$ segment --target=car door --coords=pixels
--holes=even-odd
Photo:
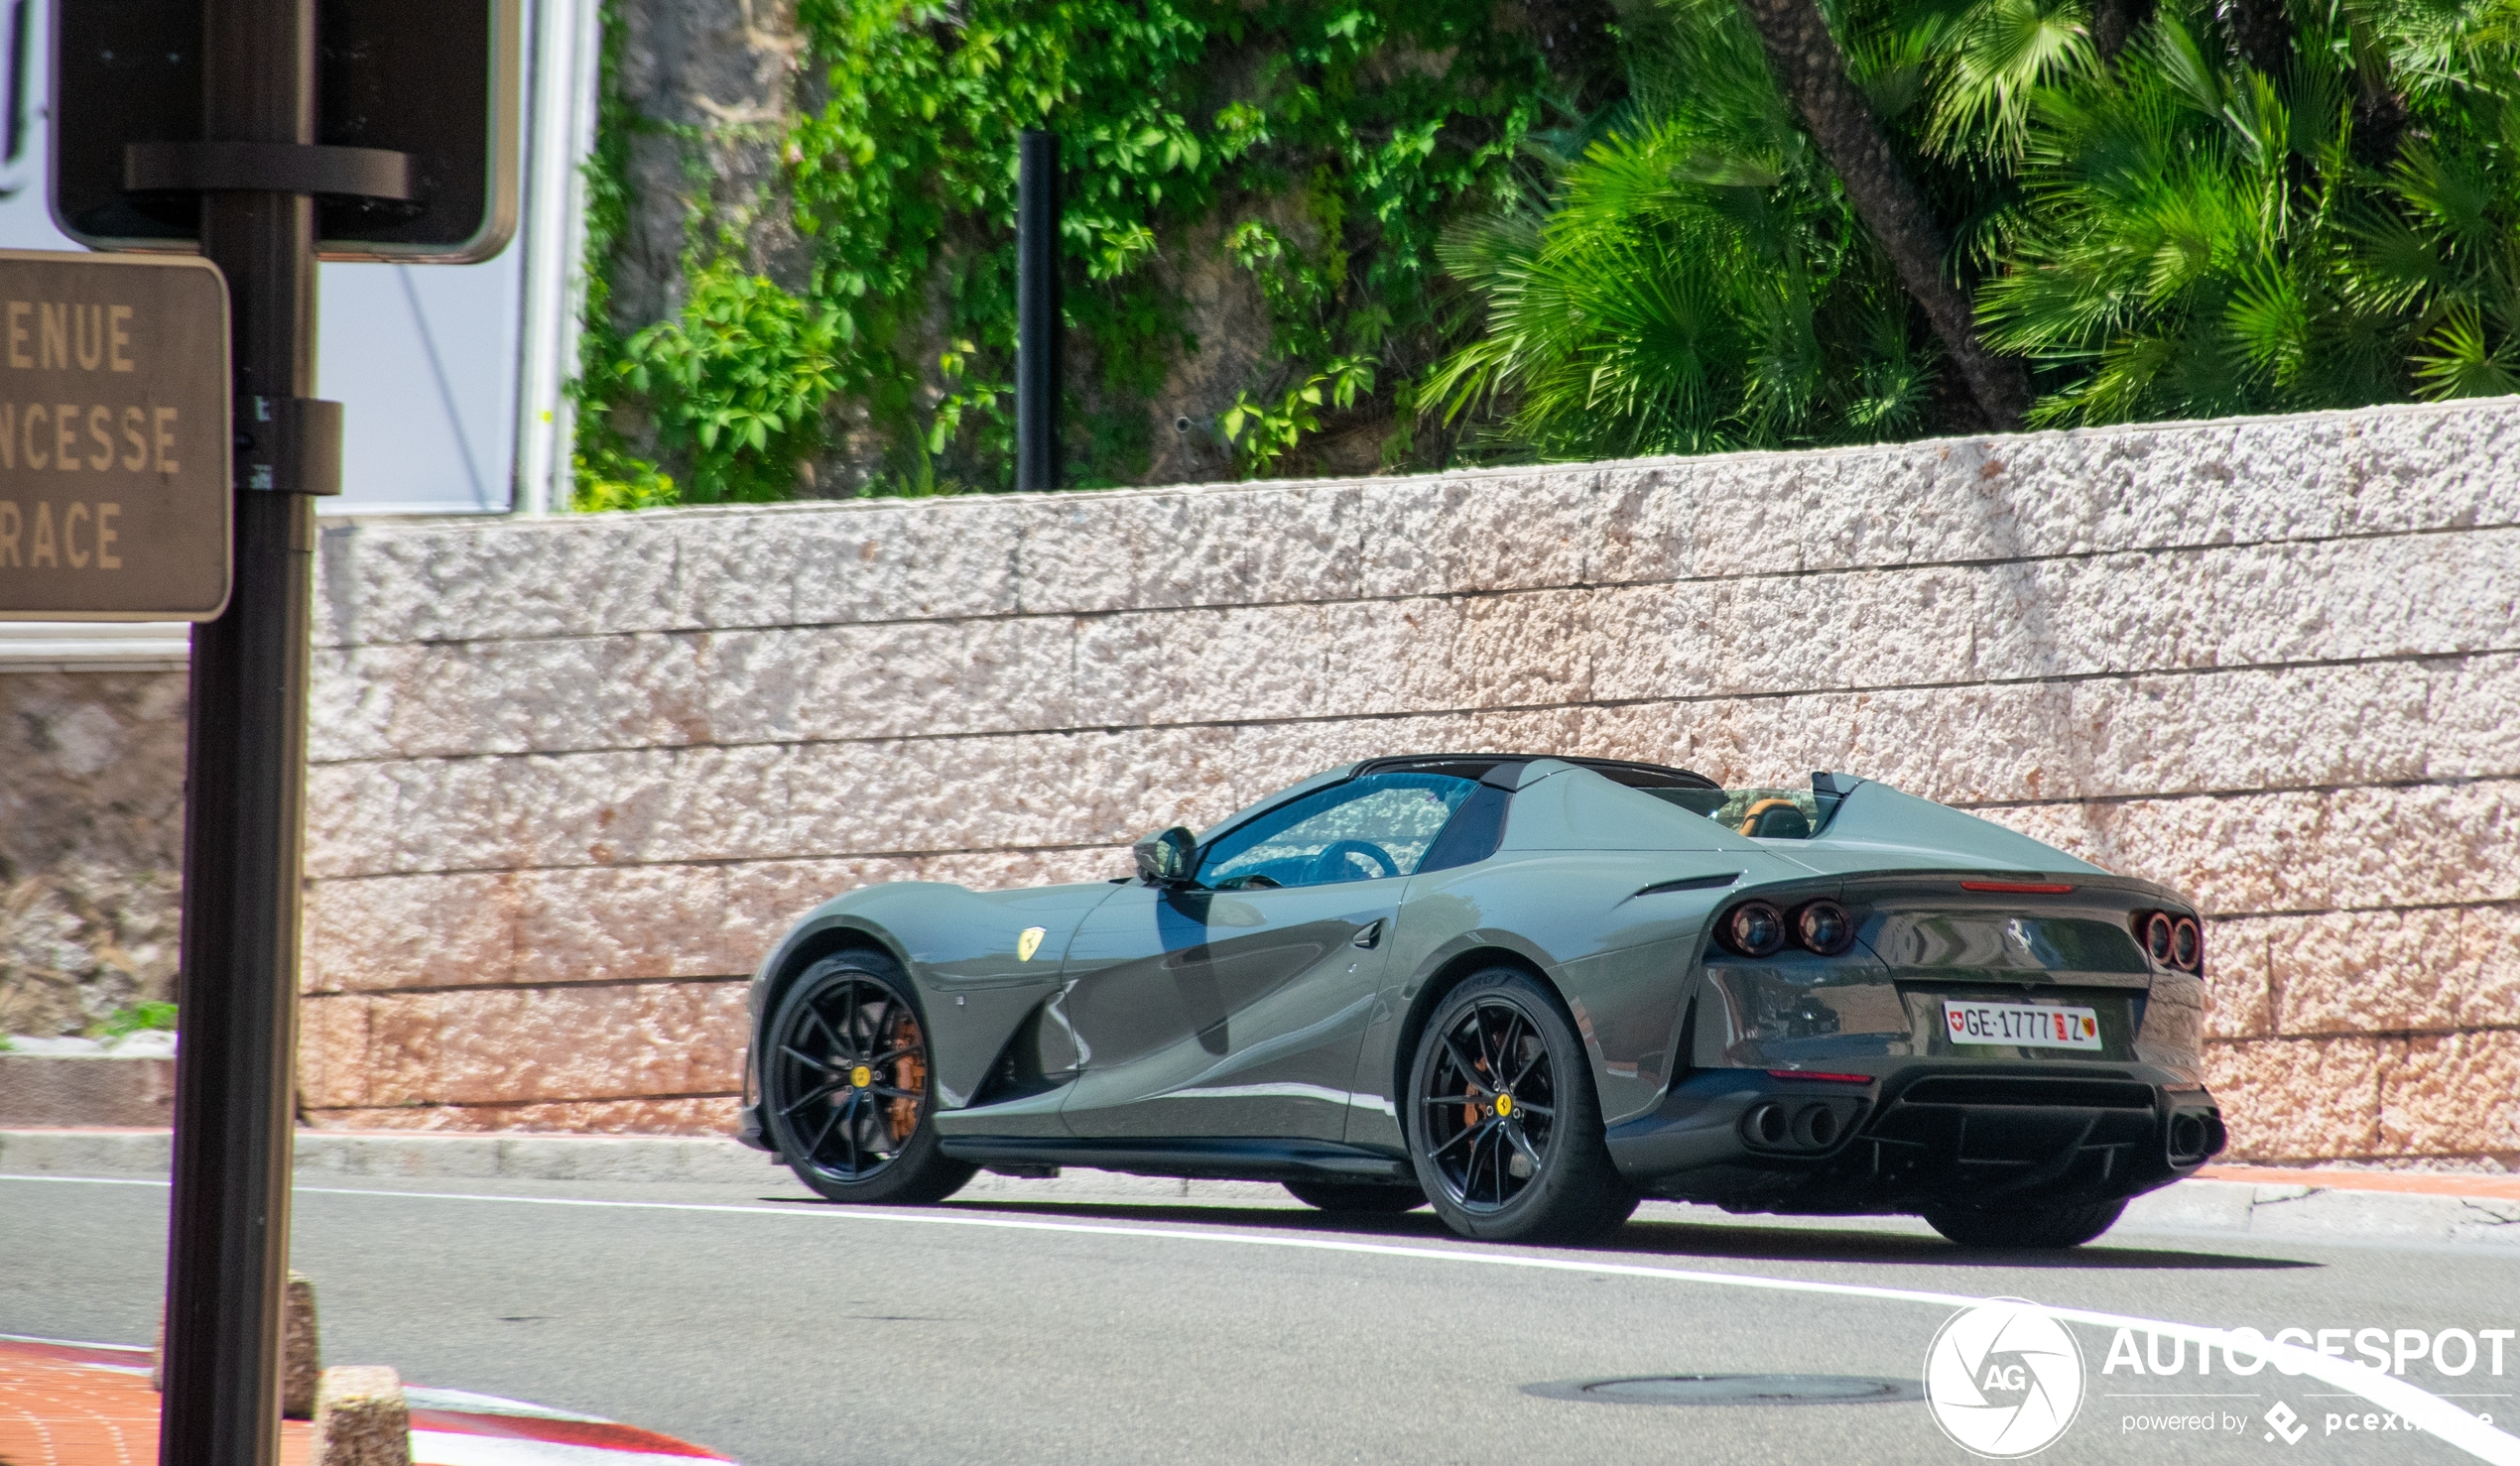
[[[1064,1009],[1078,1046],[1082,1073],[1070,1092],[1062,1116],[1078,1137],[1342,1139],[1350,1103],[1380,1103],[1349,1093],[1401,894],[1448,818],[1477,786],[1446,775],[1370,775],[1309,794],[1213,836],[1202,847],[1197,884],[1177,889],[1125,888],[1087,916],[1069,948]]]

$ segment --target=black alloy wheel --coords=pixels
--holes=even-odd
[[[1408,1137],[1423,1191],[1449,1226],[1463,1235],[1493,1240],[1583,1241],[1599,1237],[1623,1223],[1640,1197],[1616,1170],[1606,1151],[1600,1114],[1585,1054],[1554,992],[1517,968],[1495,968],[1473,975],[1445,997],[1421,1033],[1409,1087]]]
[[[818,960],[792,984],[769,1031],[762,1068],[764,1118],[777,1152],[806,1185],[832,1201],[918,1203],[939,1201],[966,1183],[977,1167],[941,1155],[933,1121],[934,1087],[926,1026],[908,984],[891,960],[874,952],[850,951]]]
[[[1964,1247],[1998,1249],[2063,1249],[2082,1245],[2105,1233],[2120,1217],[2127,1203],[2122,1199],[2079,1204],[1970,1210],[1956,1209],[1926,1211],[1923,1219],[1948,1239]]]
[[[1427,1197],[1416,1184],[1407,1183],[1339,1182],[1286,1180],[1281,1183],[1295,1198],[1317,1209],[1334,1213],[1401,1214],[1427,1205]]]

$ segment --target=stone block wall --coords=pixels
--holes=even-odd
[[[1567,751],[1674,762],[1737,784],[1842,769],[1962,806],[2194,895],[2211,915],[2214,1062],[2241,1158],[2520,1167],[2520,412],[2507,402],[1808,452],[1473,472],[1417,478],[679,511],[528,523],[359,523],[327,529],[319,568],[303,1102],[322,1126],[707,1132],[737,1103],[744,975],[787,920],[830,892],[893,878],[1021,884],[1119,873],[1132,836],[1167,822],[1200,823],[1313,769],[1368,754],[1431,749]]]

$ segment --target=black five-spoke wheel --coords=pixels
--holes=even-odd
[[[1456,1012],[1439,1035],[1432,1074],[1418,1101],[1426,1109],[1427,1159],[1438,1171],[1448,1197],[1467,1211],[1492,1213],[1524,1190],[1539,1173],[1556,1131],[1556,1085],[1547,1048],[1533,1021],[1514,1000],[1500,995],[1475,999]]]
[[[1501,1240],[1580,1240],[1613,1228],[1633,1210],[1638,1198],[1611,1164],[1583,1051],[1556,999],[1538,980],[1518,970],[1498,968],[1472,976],[1442,1000],[1421,1034],[1410,1086],[1409,1140],[1421,1184],[1439,1212],[1456,1232]]]
[[[940,1155],[931,1115],[933,1086],[926,1027],[897,968],[880,954],[852,951],[819,960],[792,984],[780,1007],[762,1064],[765,1121],[781,1156],[807,1185],[832,1200],[926,1202],[950,1194],[970,1177],[974,1167]]]

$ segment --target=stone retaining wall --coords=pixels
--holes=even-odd
[[[1198,823],[1318,767],[1367,754],[1440,748],[1574,751],[1680,763],[1732,783],[1795,781],[1819,767],[1875,777],[2189,891],[2212,914],[2215,1066],[2242,1158],[2520,1164],[2520,417],[2508,402],[1868,448],[1330,482],[706,510],[512,523],[365,523],[328,528],[320,554],[304,1077],[310,1117],[336,1126],[703,1132],[727,1123],[738,1084],[744,975],[787,920],[829,892],[896,878],[1024,883],[1118,873],[1126,839],[1165,822]]]

